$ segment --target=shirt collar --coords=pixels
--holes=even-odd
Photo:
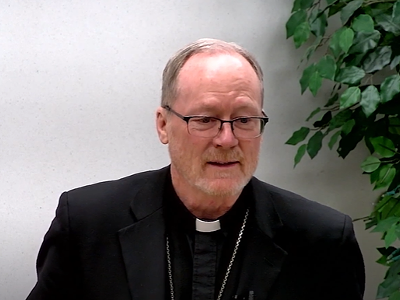
[[[194,233],[196,229],[195,224],[196,218],[186,207],[177,195],[173,187],[170,173],[168,173],[164,194],[164,204],[166,215],[167,223],[178,229],[190,234]],[[238,227],[242,224],[243,218],[247,208],[249,207],[254,198],[253,195],[251,183],[246,185],[238,199],[229,211],[219,218],[222,232],[226,234],[230,230]]]

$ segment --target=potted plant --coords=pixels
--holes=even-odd
[[[301,61],[304,67],[300,81],[301,94],[308,89],[315,97],[324,81],[331,82],[331,95],[325,102],[310,113],[305,125],[293,133],[286,143],[290,145],[299,145],[294,160],[295,167],[306,153],[313,159],[321,149],[323,140],[327,138],[329,148],[337,151],[340,157],[345,158],[360,142],[368,148],[370,153],[364,160],[360,167],[364,174],[368,175],[373,189],[381,189],[382,195],[376,202],[372,213],[364,219],[367,228],[382,234],[383,246],[377,250],[383,255],[377,262],[388,267],[385,277],[378,288],[377,298],[400,299],[400,249],[393,245],[400,236],[400,54],[400,1],[386,0],[295,0],[290,18],[286,24],[287,39],[292,37],[296,48],[308,45]]]

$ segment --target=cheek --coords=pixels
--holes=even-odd
[[[205,159],[205,155],[206,157],[208,152],[209,146],[209,144],[204,142],[205,141],[200,141],[196,138],[197,139],[188,139],[184,141],[184,146],[187,152],[190,153],[190,156],[193,163],[193,168],[195,163],[200,164],[202,164]]]
[[[181,156],[181,158],[187,160],[187,163],[201,161],[204,153],[205,153],[208,147],[208,143],[207,142],[196,137],[194,137],[188,134],[185,134],[181,132],[173,131],[171,134],[170,146],[174,148]]]
[[[241,149],[243,152],[245,158],[252,159],[258,157],[260,151],[261,141],[262,140],[256,140],[252,141],[249,141],[245,142],[241,145]]]

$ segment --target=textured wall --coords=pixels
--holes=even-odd
[[[168,163],[167,149],[159,143],[154,127],[154,111],[159,102],[161,72],[168,58],[180,47],[200,37],[211,37],[234,41],[246,47],[258,57],[265,73],[265,109],[271,120],[264,135],[264,143],[257,175],[262,179],[333,207],[354,217],[360,217],[369,213],[375,196],[371,192],[367,177],[362,176],[358,167],[365,154],[362,148],[345,162],[326,149],[312,161],[306,159],[293,171],[293,159],[296,149],[283,143],[298,128],[318,101],[307,93],[301,97],[298,81],[301,72],[296,69],[302,53],[294,50],[292,42],[285,40],[284,24],[289,15],[292,1],[256,0],[158,0],[138,1],[124,0],[72,1],[60,0],[2,0],[0,4],[0,226],[0,300],[23,300],[35,283],[35,259],[44,234],[53,218],[59,195],[62,191],[93,182],[121,177],[139,171],[160,167]],[[367,300],[373,300],[376,287],[384,272],[373,262],[379,257],[375,249],[379,237],[365,232],[362,223],[357,223],[356,230],[366,260],[367,274]]]

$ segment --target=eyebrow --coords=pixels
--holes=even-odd
[[[220,112],[221,110],[221,108],[215,105],[211,104],[203,104],[203,105],[196,107],[193,108],[193,111],[204,111],[204,113],[211,113]],[[234,112],[246,111],[250,111],[251,114],[258,114],[259,112],[259,108],[256,107],[252,105],[248,105],[244,104],[245,105],[241,105],[235,108]],[[262,108],[260,108],[260,112],[261,110],[262,112]]]

